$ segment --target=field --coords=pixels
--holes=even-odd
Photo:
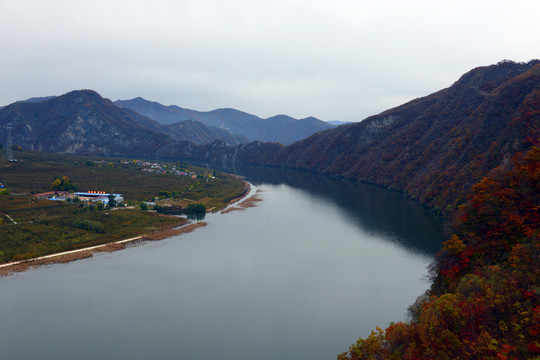
[[[101,244],[176,226],[187,222],[182,218],[158,215],[154,212],[143,211],[137,206],[132,206],[128,209],[100,210],[95,207],[48,200],[35,200],[34,194],[50,191],[56,176],[67,176],[80,192],[90,190],[121,193],[128,205],[136,205],[143,201],[153,201],[178,204],[203,203],[207,208],[221,208],[244,191],[244,184],[238,179],[221,174],[211,178],[212,170],[191,167],[184,164],[171,164],[159,163],[160,171],[170,171],[173,166],[197,175],[196,177],[143,171],[148,166],[133,160],[93,158],[69,155],[28,152],[16,152],[17,162],[0,161],[0,181],[7,189],[6,194],[0,195],[0,263],[31,258],[57,252]]]

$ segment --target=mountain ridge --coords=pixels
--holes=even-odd
[[[150,101],[140,97],[128,100],[115,100],[115,105],[125,108],[129,108],[139,113],[149,117],[163,124],[168,124],[186,120],[194,120],[199,121],[208,126],[224,129],[233,134],[244,136],[252,141],[279,142],[286,145],[317,132],[334,127],[333,125],[313,117],[298,120],[286,115],[277,115],[266,119],[231,108],[222,108],[209,111],[199,111],[187,109],[174,105],[166,106],[154,101]]]

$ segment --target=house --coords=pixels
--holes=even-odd
[[[35,199],[42,200],[46,199],[57,200],[60,198],[63,198],[63,200],[74,197],[74,194],[66,191],[49,191],[51,192],[46,192],[33,195]]]
[[[117,204],[121,204],[125,199],[119,194],[113,194],[107,193],[103,191],[90,191],[86,192],[77,192],[73,194],[78,196],[81,201],[95,202],[101,202],[104,204],[109,204],[109,195],[114,195],[114,199]]]

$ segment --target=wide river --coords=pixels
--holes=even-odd
[[[426,281],[427,267],[443,241],[441,222],[417,204],[397,194],[372,186],[291,171],[262,169],[236,170],[247,177],[262,200],[256,207],[224,214],[207,214],[208,226],[189,234],[131,247],[123,251],[96,255],[92,258],[61,265],[53,265],[0,279],[0,359],[228,359],[232,360],[255,359],[334,359],[359,337],[366,337],[375,326],[385,327],[391,322],[406,320],[407,308],[429,285]]]

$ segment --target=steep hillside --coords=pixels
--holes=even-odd
[[[462,203],[473,185],[495,167],[506,165],[514,154],[525,151],[538,141],[540,133],[540,61],[532,61],[527,64],[504,62],[492,66],[476,68],[463,76],[451,87],[371,117],[357,124],[346,125],[313,135],[282,150],[270,164],[304,169],[368,181],[408,193],[422,202],[445,213],[454,211],[457,204]]]
[[[431,269],[434,282],[430,290],[410,308],[411,321],[392,324],[384,331],[380,328],[350,346],[348,351],[338,356],[338,360],[393,359],[538,359],[540,355],[539,327],[540,321],[540,297],[539,290],[540,268],[538,264],[540,253],[539,215],[540,197],[540,148],[534,146],[523,156],[514,156],[508,170],[498,169],[473,187],[472,197],[462,207],[456,221],[456,233],[447,240]]]
[[[149,101],[139,97],[131,100],[119,100],[115,102],[117,106],[130,109],[149,117],[163,124],[170,124],[187,120],[193,120],[201,122],[207,126],[221,128],[233,134],[241,135],[252,141],[277,142],[287,145],[304,138],[316,132],[332,128],[333,125],[312,117],[300,120],[284,115],[280,115],[265,119],[233,109],[218,109],[206,112],[202,112],[186,109],[176,106],[165,106],[158,103]]]
[[[112,155],[124,155],[128,154],[139,155],[149,154],[172,139],[164,134],[155,132],[141,126],[134,118],[132,113],[116,107],[113,103],[91,90],[71,91],[64,95],[40,102],[19,102],[6,106],[0,110],[0,127],[5,128],[8,123],[12,123],[12,142],[26,149],[54,152]],[[0,141],[6,143],[8,134],[3,130],[0,134]]]

